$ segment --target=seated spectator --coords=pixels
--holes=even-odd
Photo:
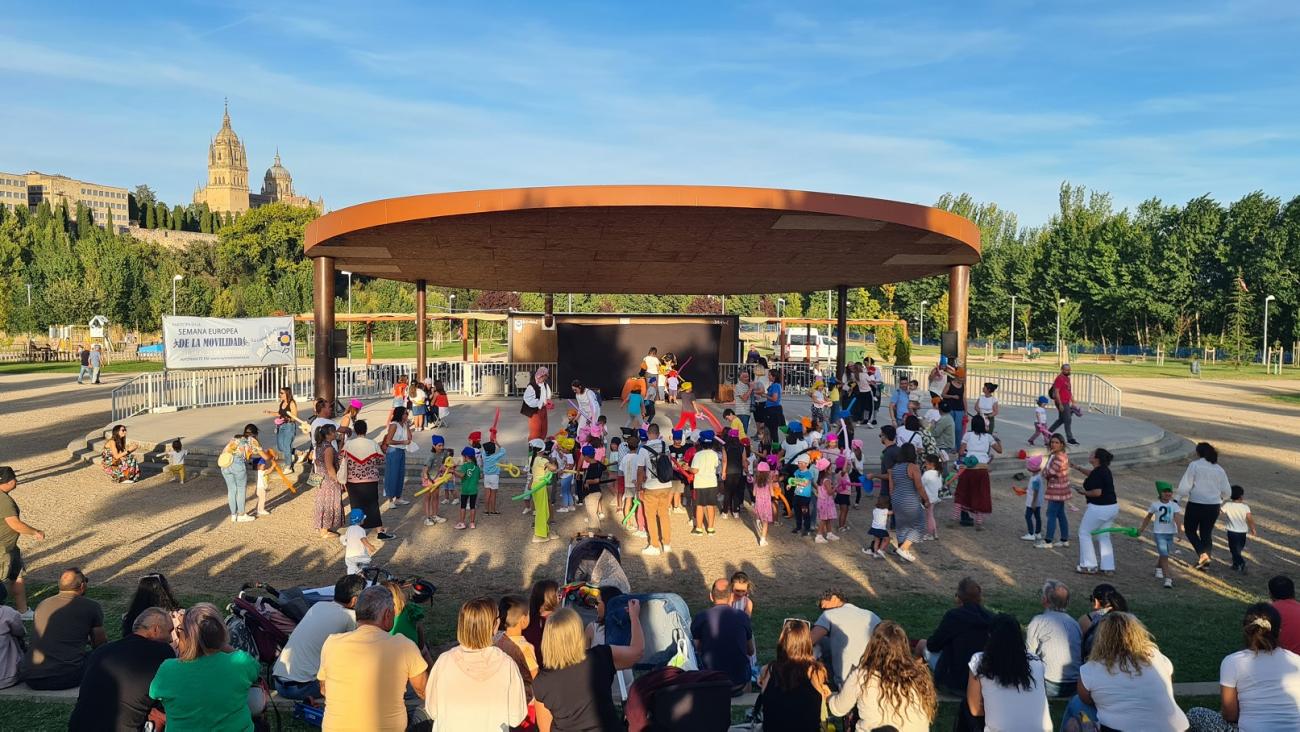
[[[821,613],[811,631],[811,640],[815,647],[828,646],[822,649],[821,658],[828,659],[832,685],[837,689],[843,685],[854,664],[861,658],[874,629],[881,620],[873,611],[860,608],[846,601],[844,594],[839,589],[830,589],[823,593],[820,602]]]
[[[15,609],[4,604],[8,596],[8,592],[3,582],[0,582],[0,689],[7,688],[18,683],[18,667],[23,654],[23,646],[26,631],[21,614]]]
[[[524,598],[514,595],[502,597],[498,604],[498,632],[494,640],[494,645],[501,650],[515,662],[520,672],[524,685],[525,694],[530,707],[533,699],[532,684],[539,670],[535,648],[524,638],[524,632],[529,622],[527,603]]]
[[[938,685],[960,695],[964,696],[969,675],[967,666],[972,655],[985,647],[988,640],[988,632],[993,616],[982,604],[982,588],[973,578],[966,577],[959,581],[956,595],[957,607],[946,612],[939,625],[929,638],[917,644],[917,654],[926,659],[935,672],[935,679]]]
[[[1173,667],[1168,658],[1161,654],[1151,635],[1142,623],[1130,613],[1116,610],[1108,613],[1096,623],[1096,643],[1087,661],[1081,666],[1077,695],[1067,707],[1062,731],[1067,732],[1081,731],[1080,712],[1088,712],[1088,718],[1108,728],[1149,732],[1181,732],[1188,728],[1188,720],[1174,699],[1172,684]]]
[[[529,622],[524,632],[525,639],[534,646],[539,664],[543,663],[542,639],[545,625],[550,614],[559,608],[560,604],[558,592],[559,586],[555,580],[541,580],[534,583],[531,588],[529,598]]]
[[[534,682],[535,706],[538,729],[542,732],[574,730],[618,730],[623,728],[622,720],[613,703],[612,686],[617,670],[631,668],[644,654],[644,640],[640,620],[640,602],[634,599],[627,602],[631,635],[630,646],[599,645],[588,649],[581,617],[571,608],[559,608],[548,619],[542,642],[542,669]]]
[[[809,622],[799,619],[786,619],[778,640],[776,659],[764,668],[759,678],[760,693],[756,705],[761,710],[764,732],[821,732],[823,704],[830,695],[827,670],[814,656]]]
[[[493,645],[493,636],[498,623],[497,604],[488,598],[478,598],[462,605],[457,620],[457,638],[459,645],[439,656],[429,673],[424,697],[425,709],[436,728],[469,732],[498,732],[521,723],[527,715],[527,704],[523,680],[518,668],[508,655]]]
[[[1294,653],[1300,654],[1300,603],[1296,599],[1295,585],[1289,577],[1278,575],[1269,580],[1268,585],[1269,592],[1273,607],[1278,611],[1281,619],[1281,626],[1279,634],[1279,646]]]
[[[913,655],[908,637],[902,627],[894,621],[885,620],[878,624],[862,656],[841,689],[829,699],[829,710],[832,715],[843,716],[855,709],[859,717],[854,732],[870,732],[890,725],[900,732],[928,732],[937,712],[937,692],[931,673],[925,662]]]
[[[1027,631],[1027,650],[1041,659],[1045,668],[1045,690],[1048,697],[1073,696],[1076,690],[1079,666],[1082,660],[1081,645],[1082,632],[1078,623],[1067,613],[1070,597],[1068,587],[1063,583],[1053,579],[1047,579],[1042,589],[1041,600],[1044,612],[1036,616],[1030,621]]]
[[[1085,659],[1089,657],[1094,642],[1097,622],[1108,613],[1114,611],[1128,612],[1128,607],[1125,599],[1114,586],[1107,583],[1103,583],[1095,586],[1090,596],[1091,610],[1077,620],[1081,630],[1081,658]]]
[[[323,730],[372,730],[376,732],[402,732],[408,727],[408,715],[403,699],[408,683],[421,699],[425,693],[428,665],[413,641],[403,635],[390,635],[395,616],[392,592],[386,587],[377,584],[362,591],[355,605],[356,630],[330,636],[323,645],[318,676],[320,690],[326,701]]]
[[[424,635],[423,623],[425,615],[425,609],[407,597],[406,590],[401,583],[390,580],[382,584],[390,590],[393,597],[395,615],[393,625],[390,631],[390,635],[403,635],[412,641],[422,652],[427,654],[427,642]],[[426,655],[426,661],[430,660],[430,656]]]
[[[285,699],[298,700],[321,697],[317,676],[320,666],[322,648],[327,638],[333,634],[352,632],[356,627],[354,608],[359,594],[366,586],[366,580],[359,575],[346,575],[335,584],[333,602],[318,602],[313,604],[295,627],[272,668],[273,681],[276,693]]]
[[[160,608],[170,613],[173,621],[173,632],[168,642],[175,648],[184,614],[184,610],[174,595],[165,576],[160,573],[152,573],[142,577],[123,617],[121,625],[123,637],[131,635],[135,620],[144,610],[151,608]]]
[[[69,721],[69,729],[88,732],[113,732],[142,729],[155,705],[149,693],[150,686],[163,662],[176,656],[171,646],[173,625],[170,613],[164,608],[146,608],[135,614],[131,631],[121,639],[101,646],[91,653],[87,661],[76,704]]]
[[[1233,729],[1233,724],[1241,732],[1300,729],[1300,657],[1279,645],[1279,631],[1285,624],[1275,607],[1267,603],[1258,603],[1248,608],[1243,621],[1244,649],[1224,657],[1220,669],[1221,712],[1194,707],[1187,714],[1193,732],[1214,732]]]
[[[71,568],[63,571],[60,577],[58,594],[43,601],[36,607],[32,640],[19,669],[20,678],[32,689],[43,690],[69,689],[78,686],[84,671],[84,663],[90,650],[104,644],[107,640],[103,624],[103,612],[99,603],[84,597],[87,586],[86,576],[78,568]]]
[[[984,719],[984,728],[990,730],[1015,730],[1019,732],[1051,732],[1053,728],[1044,687],[1044,665],[1041,659],[1027,651],[1019,622],[1010,614],[999,614],[994,619],[989,632],[989,640],[984,650],[973,655],[970,660],[966,702],[970,716]]]
[[[729,580],[719,579],[713,583],[710,594],[714,606],[697,614],[692,621],[691,630],[700,669],[719,671],[727,674],[733,685],[733,695],[744,693],[751,678],[749,656],[755,653],[755,648],[749,615],[731,606],[731,592]]]
[[[267,701],[259,688],[254,688],[260,674],[259,662],[244,651],[231,648],[226,626],[220,613],[213,604],[199,603],[187,611],[179,638],[180,651],[177,658],[163,661],[149,688],[149,696],[161,703],[166,711],[168,732],[246,732],[253,729],[253,715],[260,715]]]

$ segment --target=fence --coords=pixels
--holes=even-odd
[[[178,371],[142,374],[113,389],[112,394],[112,419],[116,421],[161,407],[183,409],[277,401],[281,387],[288,386],[298,395],[314,393],[314,370],[310,365],[243,369]],[[541,366],[550,367],[553,383],[557,368],[551,363],[487,363],[431,362],[426,367],[426,378],[440,380],[449,393],[503,397],[519,397],[536,369]],[[336,399],[387,397],[399,379],[414,377],[414,364],[373,364],[369,366],[335,368]]]
[[[976,398],[984,382],[998,383],[997,397],[1002,405],[1033,408],[1038,397],[1046,395],[1057,375],[1056,371],[1037,371],[1014,369],[968,369],[966,381],[966,393],[968,401]],[[1098,375],[1074,372],[1071,378],[1072,395],[1075,402],[1104,414],[1118,416],[1122,415],[1122,390]],[[821,374],[812,365],[804,363],[771,363],[771,368],[781,368],[784,394],[804,394]],[[882,375],[886,399],[902,374],[919,382],[922,389],[926,389],[930,366],[884,366]],[[735,383],[741,370],[755,368],[753,364],[719,363],[719,383]]]

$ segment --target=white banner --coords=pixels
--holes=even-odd
[[[293,320],[290,316],[277,317],[232,319],[180,316],[164,316],[163,321],[164,345],[164,364],[166,369],[192,369],[295,365],[295,346]]]

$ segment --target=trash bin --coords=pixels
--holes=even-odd
[[[488,373],[482,376],[481,394],[489,396],[508,396],[506,389],[506,380],[504,375]]]

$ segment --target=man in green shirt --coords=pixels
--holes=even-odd
[[[462,451],[462,464],[458,467],[456,474],[460,481],[460,519],[455,529],[462,530],[466,528],[466,510],[470,511],[468,528],[476,529],[476,507],[479,485],[482,475],[482,470],[477,461],[477,454],[473,447],[466,446]]]
[[[10,466],[0,466],[0,581],[4,582],[14,600],[13,604],[24,620],[33,620],[35,613],[28,607],[23,576],[26,567],[18,545],[18,536],[29,535],[39,541],[45,538],[45,533],[32,527],[21,520],[19,507],[10,494],[18,486],[15,472]]]

